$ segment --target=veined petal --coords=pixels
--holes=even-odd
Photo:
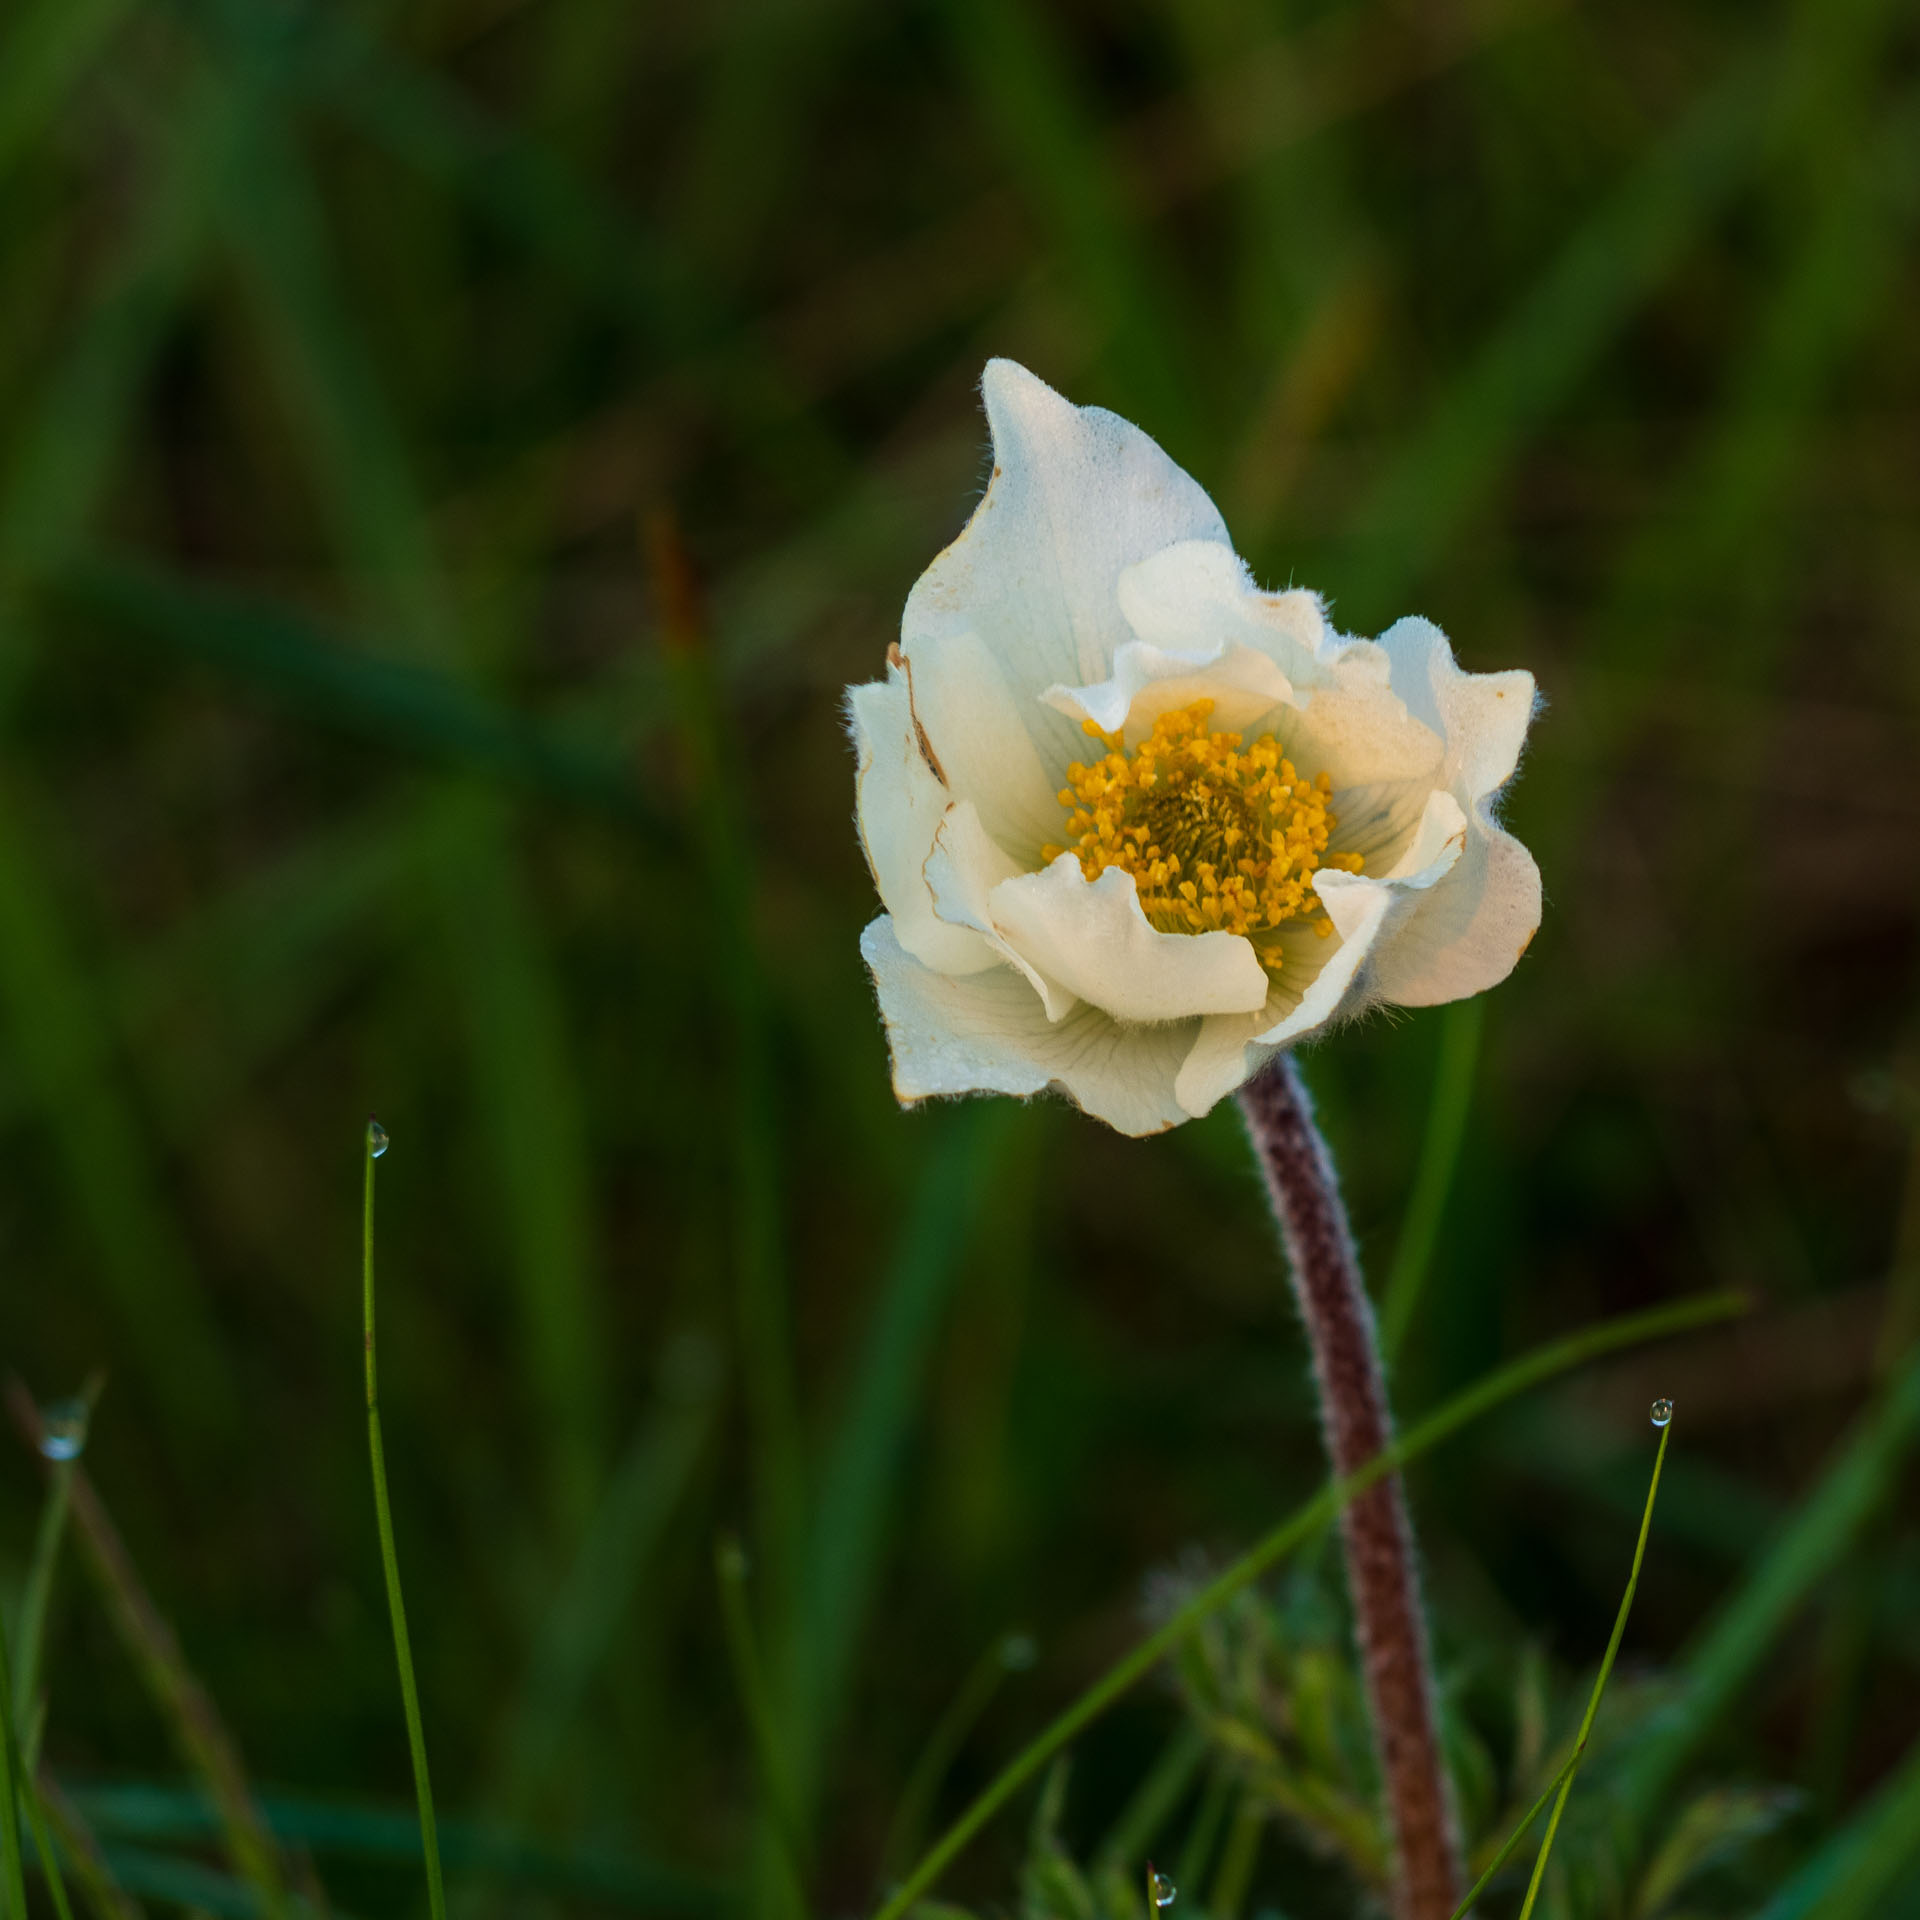
[[[1232,550],[1212,540],[1179,542],[1125,570],[1116,585],[1120,609],[1135,637],[1118,647],[1109,679],[1089,686],[1051,686],[1042,696],[1049,705],[1077,719],[1091,719],[1107,733],[1121,732],[1129,748],[1149,734],[1160,715],[1204,697],[1216,702],[1211,724],[1218,730],[1250,731],[1278,705],[1303,706],[1330,680],[1338,650],[1317,595],[1300,589],[1271,595],[1258,590]]]
[[[1320,937],[1303,932],[1288,937],[1283,966],[1265,1007],[1250,1015],[1218,1016],[1205,1020],[1177,1080],[1175,1097],[1197,1118],[1250,1077],[1274,1052],[1383,997],[1374,974],[1380,952],[1396,927],[1408,921],[1461,858],[1463,833],[1449,830],[1458,807],[1428,808],[1418,838],[1434,855],[1422,868],[1391,880],[1324,869],[1314,883],[1339,942],[1302,987],[1299,983],[1307,942]]]
[[[973,800],[992,837],[1033,866],[1041,847],[1058,836],[1061,813],[1056,783],[1048,774],[1000,662],[976,633],[956,633],[939,647],[902,657],[916,716],[951,797]]]
[[[1201,638],[1247,647],[1273,661],[1302,705],[1328,678],[1342,646],[1328,625],[1320,596],[1302,588],[1267,593],[1255,585],[1243,561],[1226,546],[1210,540],[1192,540],[1170,546],[1129,568],[1120,578],[1117,591],[1123,615],[1139,641],[1171,651],[1193,648]]]
[[[1044,748],[1049,762],[1064,766],[1076,747],[1072,725],[1039,704],[1038,695],[1051,684],[1084,685],[1107,678],[1117,648],[1132,636],[1118,605],[1117,582],[1126,568],[1173,543],[1194,539],[1227,544],[1226,528],[1205,492],[1138,428],[1102,408],[1077,408],[1011,360],[993,360],[981,385],[993,441],[994,474],[968,525],[916,583],[905,608],[900,644],[915,666],[918,710],[945,761],[946,696],[958,679],[946,656],[967,635],[997,662],[1014,709]],[[955,792],[981,804],[990,829],[1000,832],[983,796],[950,767]]]
[[[1448,776],[1472,800],[1494,792],[1514,773],[1536,704],[1534,676],[1522,669],[1484,675],[1459,669],[1445,633],[1425,618],[1407,617],[1391,626],[1377,643],[1390,662],[1392,687],[1411,713],[1445,742]]]
[[[1379,643],[1392,663],[1393,684],[1412,710],[1445,737],[1445,762],[1440,776],[1467,813],[1468,825],[1462,856],[1411,917],[1382,943],[1372,978],[1382,996],[1404,1006],[1437,1004],[1481,992],[1507,977],[1538,929],[1542,904],[1539,871],[1528,851],[1497,824],[1493,797],[1515,769],[1535,707],[1534,681],[1525,671],[1473,675],[1458,668],[1445,635],[1425,619],[1409,618],[1396,623]]]
[[[1120,733],[1129,749],[1146,737],[1163,714],[1206,698],[1215,703],[1210,724],[1217,730],[1246,731],[1277,705],[1291,702],[1293,688],[1274,661],[1265,653],[1223,640],[1200,652],[1172,652],[1141,641],[1129,641],[1118,649],[1112,678],[1088,687],[1052,686],[1042,696],[1047,705],[1078,721],[1092,720],[1105,734]]]
[[[996,964],[999,957],[978,932],[939,920],[923,871],[941,820],[952,798],[920,747],[904,672],[892,665],[887,680],[851,688],[847,705],[857,754],[856,814],[861,840],[883,904],[890,910],[901,946],[936,971],[967,974]]]
[[[1372,982],[1383,999],[1405,1006],[1436,1005],[1479,993],[1507,978],[1541,923],[1542,893],[1539,871],[1529,851],[1495,822],[1483,801],[1471,816],[1460,859],[1422,902],[1420,910],[1383,942],[1372,969]]]
[[[1040,971],[1120,1021],[1161,1022],[1197,1015],[1249,1010],[1265,1004],[1269,982],[1250,941],[1232,933],[1169,934],[1152,927],[1141,908],[1133,875],[1112,867],[1089,883],[1074,854],[1062,853],[1043,871],[1002,880],[991,892],[992,923],[1009,945]]]
[[[949,809],[940,824],[925,867],[925,881],[941,921],[970,930],[985,941],[991,953],[1022,973],[1041,1001],[1049,1021],[1057,1022],[1071,1013],[1077,1003],[1076,992],[1029,959],[995,924],[992,901],[995,889],[1023,871],[987,834],[972,801],[961,801]]]
[[[1303,773],[1328,773],[1335,790],[1416,783],[1429,788],[1441,779],[1447,762],[1443,734],[1410,709],[1390,679],[1392,661],[1375,642],[1346,642],[1332,666],[1330,680],[1291,722],[1284,743]]]
[[[1027,1096],[1058,1087],[1086,1111],[1127,1135],[1162,1132],[1189,1116],[1174,1098],[1174,1077],[1200,1023],[1192,1021],[1156,1026],[1123,1026],[1085,1004],[1056,1025],[1023,980],[1007,968],[962,978],[936,973],[921,965],[901,948],[886,915],[868,924],[860,945],[875,982],[890,1044],[894,1092],[903,1103],[973,1091]]]

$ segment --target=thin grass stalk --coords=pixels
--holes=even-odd
[[[1379,1340],[1389,1366],[1398,1356],[1428,1276],[1465,1135],[1483,1028],[1483,1002],[1474,998],[1446,1007],[1440,1022],[1440,1043],[1428,1119],[1413,1186],[1382,1296]]]
[[[1345,1505],[1339,1519],[1372,1730],[1394,1839],[1394,1907],[1401,1920],[1444,1920],[1455,1908],[1463,1881],[1458,1826],[1440,1750],[1436,1699],[1410,1519],[1399,1477],[1390,1473]],[[1391,1445],[1392,1421],[1373,1320],[1330,1152],[1313,1119],[1311,1104],[1290,1054],[1282,1051],[1238,1095],[1269,1191],[1312,1358],[1327,1449],[1335,1474],[1350,1477]]]
[[[269,1920],[284,1920],[289,1901],[275,1845],[255,1803],[238,1745],[203,1686],[188,1666],[176,1635],[145,1587],[126,1546],[85,1470],[74,1462],[70,1478],[70,1515],[73,1529],[119,1637],[190,1766],[203,1780],[218,1814],[223,1842],[237,1875],[251,1887]],[[18,1376],[8,1378],[5,1388],[7,1409],[24,1440],[46,1466],[46,1430],[39,1405]]]
[[[961,1746],[1017,1662],[1011,1656],[1017,1649],[1025,1651],[1030,1665],[1032,1642],[1023,1634],[1000,1635],[979,1658],[933,1728],[903,1790],[882,1854],[883,1867],[889,1874],[902,1865],[910,1849],[919,1842],[929,1810]]]
[[[446,1905],[438,1838],[419,1701],[394,1539],[377,1396],[374,1263],[375,1160],[385,1149],[386,1135],[370,1120],[366,1134],[363,1224],[363,1311],[366,1397],[371,1469],[382,1560],[414,1779],[432,1920],[446,1920]]]
[[[1452,1920],[1464,1920],[1475,1902],[1506,1864],[1570,1774],[1575,1764],[1575,1757],[1571,1755],[1523,1816],[1488,1866],[1475,1882],[1452,1916]]]
[[[58,1860],[47,1831],[32,1773],[24,1762],[12,1702],[12,1679],[4,1627],[0,1627],[0,1768],[5,1772],[0,1784],[0,1819],[6,1828],[4,1874],[15,1920],[28,1920],[19,1837],[19,1808],[23,1806],[58,1919],[73,1920]]]
[[[1266,1535],[1083,1692],[1004,1767],[889,1896],[875,1920],[901,1920],[996,1812],[1080,1733],[1183,1642],[1195,1629],[1280,1559],[1336,1517],[1345,1504],[1390,1473],[1427,1453],[1465,1426],[1528,1389],[1608,1353],[1744,1314],[1751,1304],[1743,1293],[1724,1291],[1609,1320],[1538,1348],[1460,1392],[1353,1475],[1335,1480]]]
[[[1588,1701],[1570,1761],[1564,1771],[1546,1833],[1536,1861],[1519,1920],[1530,1920],[1568,1797],[1588,1745],[1597,1712],[1617,1656],[1640,1575],[1665,1454],[1671,1434],[1671,1410],[1663,1424],[1631,1572],[1598,1675]]]
[[[736,1310],[744,1386],[752,1434],[757,1539],[776,1610],[791,1606],[799,1572],[808,1501],[788,1276],[781,1243],[780,1161],[767,996],[754,927],[754,873],[738,779],[725,748],[706,606],[675,515],[663,508],[648,515],[640,530],[660,622],[659,630],[681,741],[688,758],[696,840],[718,927],[716,971],[732,1017],[734,1062],[733,1158]]]
[[[21,1602],[12,1705],[15,1726],[30,1729],[22,1748],[24,1765],[31,1772],[37,1761],[38,1731],[31,1718],[55,1573],[69,1512],[74,1461],[84,1441],[84,1423],[89,1421],[103,1382],[96,1374],[79,1395],[83,1425],[66,1457],[51,1460],[47,1480],[47,1492]]]
[[[43,1765],[35,1776],[39,1798],[54,1837],[68,1861],[83,1896],[99,1920],[146,1920],[145,1911],[120,1883],[101,1852],[99,1842],[77,1807],[69,1800]]]
[[[0,1730],[0,1870],[3,1874],[10,1920],[30,1920],[25,1892],[17,1806],[16,1758],[10,1680],[6,1667],[4,1627],[0,1627],[0,1715],[4,1715],[4,1728]]]
[[[804,1917],[806,1912],[807,1854],[789,1767],[782,1752],[771,1697],[746,1598],[747,1557],[737,1538],[723,1536],[715,1545],[715,1569],[724,1629],[737,1692],[752,1738],[760,1784],[794,1910]]]

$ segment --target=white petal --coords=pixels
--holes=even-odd
[[[1101,408],[1078,409],[1010,360],[993,360],[982,381],[996,464],[986,493],[961,536],[936,559],[912,590],[903,619],[901,646],[915,665],[918,710],[944,763],[947,755],[945,698],[955,681],[944,656],[967,635],[999,662],[1005,689],[1053,764],[1064,766],[1078,746],[1070,723],[1041,706],[1037,697],[1049,684],[1088,684],[1107,677],[1117,648],[1131,636],[1118,605],[1117,582],[1126,568],[1175,542],[1195,539],[1228,544],[1227,530],[1205,492],[1138,428]],[[1002,835],[983,794],[948,767],[955,793],[979,802],[990,830]]]
[[[1393,688],[1412,714],[1446,742],[1448,770],[1473,799],[1492,793],[1513,774],[1536,706],[1533,675],[1521,669],[1489,674],[1467,673],[1457,666],[1445,633],[1424,618],[1410,617],[1396,622],[1377,643],[1390,661]]]
[[[1494,821],[1484,801],[1474,809],[1461,858],[1420,907],[1381,947],[1371,970],[1371,983],[1382,998],[1404,1006],[1436,1005],[1477,994],[1502,981],[1512,970],[1538,930],[1543,905],[1539,870],[1527,849]]]
[[[885,916],[867,926],[860,946],[875,980],[891,1048],[894,1091],[902,1102],[972,1092],[998,1092],[1024,1096],[1057,1087],[1086,1111],[1127,1135],[1161,1132],[1189,1117],[1173,1096],[1174,1080],[1199,1023],[1124,1027],[1087,1005],[1055,1025],[1022,979],[1007,968],[962,978],[933,973],[903,952]]]
[[[1057,1022],[1073,1011],[1078,998],[1072,990],[1031,962],[1016,945],[1009,942],[995,924],[991,899],[996,886],[1023,872],[987,834],[972,801],[962,801],[950,808],[941,823],[925,868],[925,880],[941,920],[969,930],[986,942],[992,953],[1021,972],[1041,1001],[1048,1019]]]
[[[1096,685],[1077,688],[1055,685],[1042,696],[1048,706],[1078,721],[1090,719],[1105,733],[1121,733],[1129,749],[1147,736],[1162,715],[1207,697],[1215,703],[1208,727],[1215,731],[1246,731],[1278,705],[1290,703],[1294,689],[1271,658],[1250,648],[1222,641],[1198,652],[1176,653],[1135,640],[1119,648],[1112,677]]]
[[[1404,881],[1428,892],[1428,901],[1419,907],[1424,913],[1434,890],[1462,855],[1469,837],[1469,820],[1452,794],[1442,789],[1430,791],[1413,835],[1395,865],[1373,877],[1391,881]]]
[[[1185,541],[1163,550],[1123,572],[1116,587],[1121,611],[1136,638],[1117,649],[1112,677],[1093,686],[1051,686],[1042,698],[1076,719],[1091,718],[1106,732],[1122,732],[1129,747],[1147,735],[1161,714],[1207,696],[1216,702],[1211,724],[1215,730],[1249,731],[1277,705],[1305,705],[1316,688],[1328,682],[1338,650],[1317,595],[1299,589],[1272,595],[1256,590],[1242,562],[1226,547],[1211,541]]]
[[[849,712],[857,754],[856,809],[859,831],[881,900],[892,914],[897,938],[906,951],[938,971],[963,974],[995,965],[999,957],[978,933],[937,918],[923,869],[951,797],[922,752],[913,721],[907,681],[899,667],[890,666],[888,679],[850,689]]]
[[[1220,930],[1192,935],[1155,930],[1141,909],[1133,876],[1113,867],[1089,883],[1074,855],[1064,852],[1041,872],[1004,880],[992,890],[992,923],[1009,945],[1039,970],[1120,1021],[1155,1022],[1264,1006],[1269,981],[1249,940]]]
[[[1319,689],[1285,734],[1283,745],[1301,772],[1311,778],[1327,772],[1335,790],[1418,783],[1426,789],[1440,781],[1446,764],[1443,734],[1410,709],[1390,680],[1391,659],[1376,642],[1358,641],[1345,644],[1331,668],[1331,683]]]
[[[1480,675],[1459,670],[1444,634],[1426,620],[1406,619],[1392,627],[1380,642],[1392,662],[1393,684],[1412,710],[1441,732],[1447,745],[1442,777],[1466,810],[1469,825],[1462,857],[1411,918],[1382,944],[1371,973],[1382,996],[1404,1005],[1437,1004],[1478,993],[1506,978],[1533,937],[1541,916],[1541,886],[1537,867],[1526,849],[1497,825],[1491,798],[1514,771],[1536,703],[1532,676],[1524,671]]]
[[[1456,805],[1443,793],[1425,811],[1415,843],[1431,857],[1420,868],[1389,880],[1325,869],[1315,876],[1316,890],[1335,929],[1333,947],[1317,965],[1309,943],[1323,939],[1304,928],[1286,939],[1282,968],[1265,1008],[1255,1014],[1206,1019],[1177,1081],[1176,1094],[1185,1109],[1198,1117],[1245,1081],[1279,1049],[1295,1043],[1339,1017],[1394,994],[1382,990],[1375,976],[1379,956],[1397,928],[1411,921],[1461,859],[1465,823]]]
[[[905,661],[915,713],[952,797],[973,800],[989,833],[1030,867],[1038,864],[1040,847],[1061,837],[1065,815],[1057,796],[1058,782],[1048,776],[1025,717],[1011,692],[1001,663],[976,633],[956,633],[935,649],[917,648]]]

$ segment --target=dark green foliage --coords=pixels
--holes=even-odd
[[[1479,1008],[1368,1023],[1307,1062],[1395,1340],[1395,1400],[1408,1422],[1531,1345],[1613,1314],[1726,1285],[1755,1294],[1750,1320],[1606,1363],[1488,1418],[1412,1474],[1465,1809],[1482,1846],[1549,1780],[1614,1612],[1653,1395],[1684,1410],[1634,1616],[1542,1914],[1863,1919],[1920,1899],[1920,1548],[1910,1499],[1920,1281],[1917,397],[1920,44],[1889,0],[1587,8],[1522,1],[861,1],[434,0],[419,6],[11,0],[0,42],[0,1348],[42,1401],[107,1370],[85,1464],[250,1770],[204,1801],[87,1579],[62,1567],[38,1664],[54,1833],[98,1835],[73,1893],[244,1916],[264,1897],[219,1841],[239,1804],[278,1836],[290,1892],[369,1919],[418,1907],[406,1754],[359,1429],[358,1139],[382,1116],[381,1364],[391,1495],[455,1908],[699,1912],[786,1900],[712,1578],[717,1535],[746,1539],[740,1589],[818,1912],[869,1910],[902,1804],[924,1837],[1136,1639],[1145,1570],[1237,1554],[1318,1488],[1322,1457],[1281,1275],[1232,1113],[1136,1144],[1049,1106],[897,1114],[855,938],[874,905],[854,835],[839,689],[877,672],[909,584],[962,520],[984,471],[974,380],[990,352],[1141,421],[1208,485],[1262,576],[1323,589],[1348,627],[1427,612],[1473,668],[1531,667],[1548,701],[1507,816],[1541,858],[1549,916],[1515,977]],[[1381,1871],[1336,1597],[1296,1571],[1187,1651],[1181,1700],[1144,1688],[1083,1737],[1051,1797],[998,1820],[941,1886],[955,1902],[1142,1917],[1148,1853],[1209,1913],[1346,1914]],[[0,1593],[11,1629],[40,1520],[41,1475],[24,1447],[0,1479]],[[675,612],[659,543],[668,528],[698,590]]]

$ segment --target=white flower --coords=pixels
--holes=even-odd
[[[1258,591],[1205,492],[1138,429],[1106,410],[1075,408],[1017,364],[993,360],[982,382],[996,464],[971,522],[913,588],[885,679],[850,690],[860,831],[883,905],[861,940],[891,1040],[895,1092],[903,1102],[979,1090],[1029,1095],[1054,1086],[1123,1133],[1148,1134],[1204,1114],[1281,1048],[1372,1004],[1431,1005],[1481,992],[1511,971],[1540,920],[1540,879],[1529,853],[1496,823],[1492,800],[1517,763],[1535,700],[1529,673],[1465,674],[1440,631],[1424,619],[1402,619],[1376,642],[1337,636],[1314,593]]]

